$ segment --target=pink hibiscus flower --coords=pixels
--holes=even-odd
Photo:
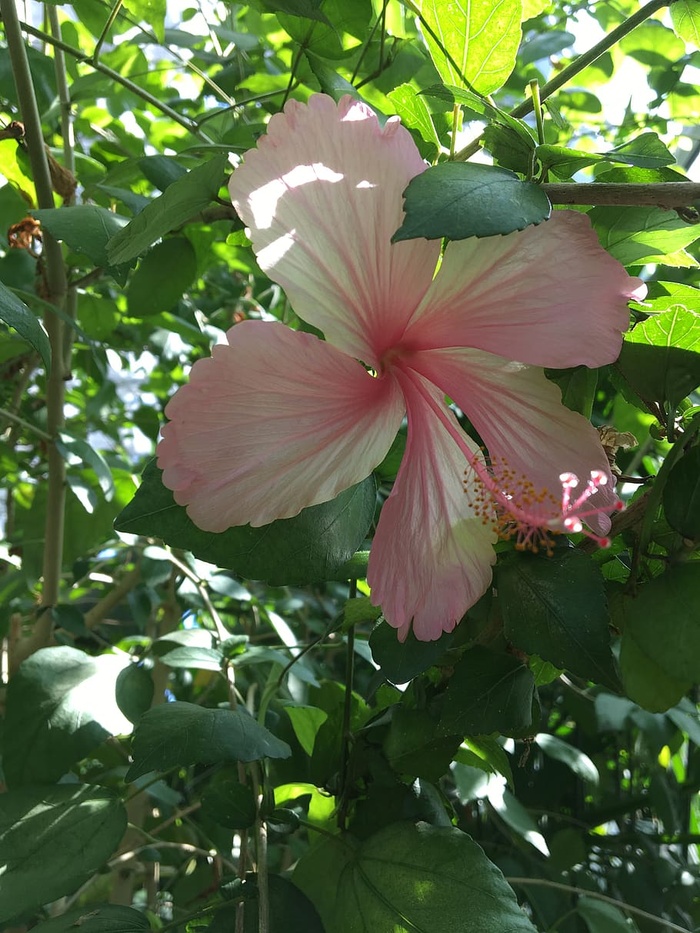
[[[371,109],[347,96],[339,103],[317,94],[306,105],[292,101],[269,121],[267,134],[234,172],[230,184],[232,200],[250,233],[260,267],[285,291],[298,316],[325,333],[325,341],[279,324],[245,320],[227,332],[228,345],[214,346],[212,357],[194,364],[190,381],[171,398],[158,454],[164,482],[198,527],[213,532],[248,523],[258,527],[328,500],[364,478],[384,459],[405,416],[409,422],[406,450],[393,490],[383,507],[372,545],[368,574],[373,600],[403,640],[412,626],[417,639],[431,640],[452,629],[490,585],[497,528],[516,531],[522,542],[534,541],[544,531],[580,530],[583,518],[596,533],[605,534],[617,502],[597,432],[586,419],[562,406],[559,389],[545,377],[541,367],[601,366],[616,359],[628,320],[627,299],[643,295],[644,288],[602,249],[585,215],[556,211],[547,223],[505,236],[450,242],[440,263],[440,241],[390,242],[402,219],[402,193],[411,179],[426,168],[408,131],[393,117],[382,128]],[[488,449],[488,460],[462,429],[445,396],[464,411]],[[575,479],[591,477],[579,499],[570,498]],[[585,500],[595,491],[597,509]]]

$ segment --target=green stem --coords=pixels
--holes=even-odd
[[[42,601],[32,635],[18,646],[16,663],[50,642],[52,627],[52,613],[46,610],[58,601],[62,566],[66,485],[65,462],[54,443],[49,443],[47,457],[47,493]],[[25,132],[27,147],[39,208],[55,208],[53,190],[39,112],[23,36],[14,0],[0,0],[0,6]],[[64,407],[65,385],[62,363],[63,339],[63,323],[57,315],[47,311],[44,322],[51,346],[53,363],[46,382],[47,431],[51,438],[57,437],[64,423]],[[66,274],[60,244],[45,230],[43,240],[44,284],[47,300],[58,308],[62,307],[66,294]]]
[[[639,916],[650,922],[654,923],[677,933],[690,933],[686,929],[677,925],[666,919],[657,917],[639,908],[627,903],[597,892],[541,878],[505,877],[511,885],[530,886],[543,886],[573,894],[589,897],[605,902],[614,906],[625,912]]]
[[[12,422],[35,435],[42,440],[49,442],[53,439],[51,435],[12,412],[4,408],[0,408],[0,417]]]
[[[195,123],[182,116],[176,111],[124,76],[100,62],[91,62],[90,57],[78,49],[28,24],[23,22],[20,27],[29,34],[65,52],[77,61],[90,64],[93,69],[105,75],[112,80],[126,88],[156,109],[172,119],[191,133],[204,141],[208,141]],[[4,0],[9,4],[12,0]]]
[[[345,829],[345,825],[349,800],[349,789],[350,782],[348,773],[350,750],[350,742],[352,737],[351,728],[352,697],[354,678],[354,628],[350,628],[347,634],[347,652],[345,689],[342,724],[340,775],[340,804],[338,814],[338,824],[341,831]],[[355,598],[357,591],[357,580],[350,580],[349,599]]]
[[[545,145],[544,123],[541,102],[539,84],[538,79],[532,79],[529,84],[531,95],[531,99],[534,110],[536,121],[539,145]]]
[[[116,1],[110,12],[106,22],[97,40],[91,61],[93,65],[97,65],[99,58],[99,54],[103,45],[107,35],[117,17],[122,6],[123,0],[116,0]]]
[[[263,814],[264,802],[264,795],[261,780],[261,775],[258,762],[252,762],[250,768],[253,790],[256,802],[257,811],[255,829],[256,827],[256,874],[258,893],[258,933],[270,933],[268,864],[267,853],[267,825]]]
[[[651,0],[589,50],[581,55],[549,81],[540,90],[540,100],[543,101],[549,97],[595,61],[637,27],[655,13],[668,6],[674,0]],[[481,148],[483,135],[455,155],[456,160],[465,160]],[[527,99],[510,111],[510,115],[516,118],[520,118],[533,111],[534,104],[532,99]]]

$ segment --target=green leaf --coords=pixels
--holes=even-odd
[[[486,127],[483,134],[484,146],[493,156],[498,165],[504,168],[524,174],[528,174],[534,165],[535,142],[530,136],[525,137],[509,126],[494,122]]]
[[[397,631],[384,621],[374,628],[370,636],[369,643],[375,663],[379,665],[383,674],[391,683],[398,684],[407,683],[416,676],[429,668],[442,657],[452,644],[454,637],[452,633],[443,633],[438,640],[430,642],[418,641],[411,629],[403,643],[398,640]]]
[[[440,150],[440,142],[430,113],[424,99],[411,84],[403,84],[389,92],[388,96],[394,105],[396,113],[400,116],[403,124],[408,128],[416,131],[423,143],[419,148],[424,158],[432,160]]]
[[[311,27],[296,15],[287,15],[278,12],[278,18],[285,31],[309,53],[334,61],[338,61],[351,54],[360,42],[364,41],[367,35],[372,12],[371,0],[353,0],[352,4],[344,0],[324,0],[321,12],[325,21],[317,22]]]
[[[451,762],[462,741],[462,735],[444,737],[436,736],[436,721],[426,710],[406,708],[399,706],[394,708],[390,727],[383,744],[383,751],[391,767],[400,774],[406,774],[436,783],[447,773]]]
[[[121,285],[125,283],[129,267],[124,259],[115,261],[108,255],[107,243],[128,224],[128,219],[109,210],[95,205],[79,205],[49,209],[34,210],[30,212],[54,238],[64,242],[74,251],[86,255],[96,267],[104,269]]]
[[[184,237],[172,237],[161,242],[148,252],[131,278],[127,292],[129,315],[136,317],[144,317],[169,311],[176,305],[197,274],[197,262],[195,252],[189,240]]]
[[[533,183],[521,181],[514,173],[499,167],[471,163],[445,162],[430,168],[412,179],[404,193],[404,207],[406,215],[402,224],[392,238],[392,242],[422,237],[429,239],[446,237],[457,241],[471,236],[484,237],[509,233],[546,220],[551,212],[551,206],[543,190]]]
[[[328,713],[316,707],[290,703],[284,705],[285,710],[290,719],[297,739],[307,755],[312,756],[317,733],[328,717]]]
[[[111,470],[101,453],[92,445],[81,438],[72,436],[62,431],[56,443],[56,447],[66,461],[70,462],[71,456],[78,457],[84,465],[93,471],[100,487],[108,502],[114,494],[115,486]]]
[[[635,640],[634,633],[632,632],[627,637],[622,637],[620,653],[620,667],[625,693],[640,706],[653,713],[663,712],[675,706],[687,693],[691,686],[691,682],[678,679],[669,675],[649,652]]]
[[[317,907],[326,930],[335,933],[364,933],[384,931],[395,933],[415,933],[428,930],[432,933],[481,933],[485,931],[507,931],[511,933],[535,933],[533,928],[499,870],[469,836],[455,828],[432,827],[426,824],[394,823],[357,845],[340,839],[324,839],[301,858],[294,872],[293,880]]]
[[[696,446],[685,453],[681,460],[671,469],[663,492],[664,511],[669,524],[684,537],[695,540],[700,538],[700,447]]]
[[[489,782],[488,791],[489,802],[499,816],[510,829],[544,855],[549,856],[549,851],[546,841],[534,819],[516,797],[505,788],[503,784]]]
[[[108,789],[71,784],[55,786],[26,786],[0,795],[0,921],[5,921],[73,892],[91,875],[98,870],[119,844],[127,825],[126,812],[120,800]]]
[[[621,353],[616,368],[623,378],[643,401],[666,402],[673,408],[700,384],[700,315],[679,306],[656,315],[639,324],[625,337]]]
[[[610,647],[609,621],[602,575],[598,567],[588,555],[571,548],[557,548],[552,557],[515,552],[498,564],[496,574],[499,600],[507,637],[516,647],[529,654],[535,654],[560,668],[565,668],[578,676],[616,688],[618,683]]]
[[[581,169],[603,160],[605,156],[595,153],[591,153],[555,145],[539,145],[536,149],[536,155],[541,163],[544,170],[550,170],[560,178],[569,178]]]
[[[222,778],[216,779],[208,784],[203,792],[201,801],[203,814],[221,826],[231,829],[240,830],[247,829],[254,825],[256,817],[256,804],[251,786],[242,784],[226,774]]]
[[[681,220],[676,212],[650,207],[595,207],[587,213],[595,228],[603,247],[624,265],[633,265],[649,262],[662,263],[679,250],[683,249],[700,237],[700,229]]]
[[[208,709],[184,702],[172,702],[155,707],[144,714],[134,731],[132,753],[134,761],[125,778],[130,782],[153,770],[166,770],[172,767],[202,763],[209,764],[226,761],[253,761],[266,757],[286,759],[291,753],[289,746],[278,739],[242,709]]]
[[[276,13],[285,13],[325,23],[329,22],[320,8],[322,4],[323,0],[258,0],[259,5],[266,11]]]
[[[162,192],[171,184],[187,174],[187,169],[174,156],[157,155],[145,156],[138,161],[139,167],[148,181]]]
[[[671,21],[676,34],[686,42],[700,50],[700,0],[676,0],[670,6]]]
[[[228,164],[227,156],[222,154],[195,168],[169,185],[161,195],[150,203],[117,234],[110,241],[108,247],[109,260],[113,263],[123,263],[133,260],[156,241],[184,223],[208,206],[217,196],[225,180],[225,171]]]
[[[8,783],[12,788],[28,782],[51,782],[57,780],[74,764],[111,736],[131,733],[131,723],[123,716],[115,701],[115,685],[119,675],[130,662],[125,656],[107,655],[93,657],[67,646],[43,648],[24,661],[8,685],[3,765]]]
[[[513,70],[521,37],[520,22],[522,10],[522,0],[422,0],[418,6],[426,42],[434,63],[444,83],[469,88],[485,95],[491,94],[503,86]]]
[[[247,578],[285,585],[309,583],[332,579],[362,544],[374,515],[375,503],[375,480],[371,477],[340,494],[336,499],[304,510],[296,517],[277,521],[262,527],[240,526],[219,534],[200,531],[188,517],[185,509],[175,503],[172,492],[162,485],[161,472],[152,460],[144,470],[143,481],[134,498],[119,516],[114,526],[121,532],[161,537],[168,545],[189,550],[198,557]]]
[[[164,25],[166,10],[166,0],[124,0],[124,4],[128,10],[138,21],[146,24],[155,34],[159,42],[163,43],[165,36],[165,30]]]
[[[441,734],[481,735],[496,732],[519,735],[527,733],[531,726],[534,691],[534,677],[525,665],[512,655],[498,654],[481,647],[476,647],[466,652],[455,668],[446,690],[440,723]]]
[[[595,785],[599,783],[600,777],[598,769],[590,757],[567,742],[549,733],[540,733],[534,737],[536,743],[549,757],[562,763],[569,767],[574,774],[582,780]]]
[[[0,320],[11,327],[39,353],[47,371],[51,368],[51,349],[48,336],[42,323],[31,310],[4,285],[0,281]]]
[[[697,595],[700,590],[700,562],[674,565],[648,583],[638,587],[635,597],[627,597],[618,604],[623,625],[622,648],[624,652],[626,642],[632,641],[637,649],[659,666],[669,678],[679,681],[700,682],[700,615],[697,610]]]
[[[625,916],[622,910],[611,904],[589,896],[581,896],[578,901],[576,907],[576,912],[583,918],[590,933],[638,933],[638,928],[634,922]]]
[[[612,149],[603,155],[606,160],[624,163],[642,168],[652,169],[674,164],[676,160],[659,138],[657,134],[652,132],[645,132],[634,139]]]
[[[91,904],[73,909],[33,926],[32,931],[38,933],[75,933],[79,929],[80,933],[150,933],[151,928],[146,913],[128,907],[109,904]]]

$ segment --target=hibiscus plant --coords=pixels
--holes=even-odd
[[[700,0],[256,0],[192,5],[154,0],[0,1],[0,375],[2,439],[0,929],[126,933],[173,930],[249,933],[580,933],[696,929],[700,923],[700,388],[700,85]]]

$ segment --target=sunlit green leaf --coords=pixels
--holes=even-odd
[[[670,7],[670,16],[675,32],[687,43],[700,50],[700,0],[676,0]]]
[[[520,23],[522,12],[521,0],[421,0],[419,7],[427,44],[436,67],[445,84],[468,87],[486,95],[492,93],[503,85],[512,71],[521,37]]]
[[[112,735],[131,733],[131,723],[123,716],[115,701],[115,687],[118,676],[130,664],[127,658],[114,655],[103,655],[94,658],[73,648],[62,646],[41,649],[23,662],[8,686],[3,765],[8,783],[13,788],[28,782],[49,782],[57,780],[75,763]]]

